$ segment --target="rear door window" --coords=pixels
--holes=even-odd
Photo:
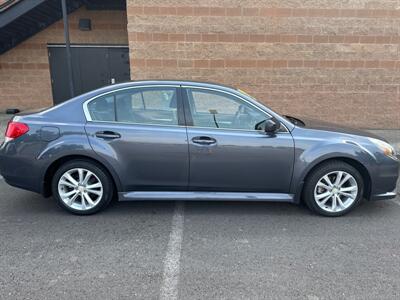
[[[100,97],[92,101],[88,105],[88,110],[93,121],[108,121],[126,123],[162,125],[178,125],[177,91],[175,87],[146,87],[144,88],[134,88],[127,90],[117,92]]]

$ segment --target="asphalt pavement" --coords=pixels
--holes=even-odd
[[[50,198],[46,199],[39,195],[11,187],[0,178],[0,299],[310,299],[400,299],[400,196],[393,200],[363,203],[351,214],[338,218],[326,218],[313,215],[305,207],[281,203],[241,202],[113,202],[107,210],[92,216],[75,216],[65,212]],[[387,139],[399,146],[398,131],[385,131]]]
[[[365,202],[349,215],[338,218],[326,218],[311,214],[305,207],[281,203],[233,202],[115,202],[105,211],[92,216],[73,216],[60,209],[52,199],[10,187],[0,180],[0,290],[2,299],[290,299],[400,299],[400,199],[377,202]]]

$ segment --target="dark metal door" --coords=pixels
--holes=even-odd
[[[108,65],[108,48],[73,48],[72,54],[73,60],[79,60],[79,71],[80,77],[76,79],[74,78],[75,83],[79,79],[79,85],[74,85],[75,89],[75,94],[81,94],[88,91],[110,84],[110,77]]]
[[[74,96],[78,95],[106,85],[130,80],[129,51],[128,47],[106,47],[74,46],[71,48],[74,88]],[[54,104],[60,103],[71,98],[69,92],[67,71],[66,55],[64,46],[49,46],[49,60]]]
[[[129,56],[129,48],[108,48],[108,64],[110,75],[110,79],[109,83],[113,83],[122,82],[130,80],[130,70],[129,63],[130,65]]]
[[[60,103],[70,98],[70,91],[68,81],[68,71],[66,57],[65,48],[60,48],[49,48],[49,58],[50,70],[52,89],[53,99],[53,103],[56,104]],[[74,80],[75,93],[76,95],[78,90],[80,90],[80,80],[77,80],[80,78],[79,69],[79,60],[75,59],[72,62],[73,76]],[[72,57],[76,57],[75,49],[71,49]]]

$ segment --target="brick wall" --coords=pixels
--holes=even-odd
[[[63,43],[64,41],[62,20],[40,32],[24,42],[0,56],[0,111],[4,111],[5,108],[16,107],[21,109],[38,108],[53,105],[52,96],[47,45],[49,43]],[[69,15],[70,27],[70,37],[72,43],[99,44],[128,44],[126,25],[126,12],[122,11],[89,11],[84,8],[82,8]],[[78,30],[78,24],[79,18],[90,18],[92,21],[92,31],[82,31]]]
[[[329,0],[274,0],[270,1],[252,0],[235,1],[231,0],[167,0],[127,0],[127,9],[132,79],[173,78],[213,81],[233,85],[246,91],[279,112],[287,114],[300,115],[367,128],[400,128],[400,2],[391,0],[370,1],[364,0],[335,1]]]

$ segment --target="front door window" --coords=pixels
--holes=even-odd
[[[202,89],[188,88],[186,91],[194,126],[199,127],[229,129],[252,130],[259,130],[258,126],[268,117],[265,113],[244,101],[232,95],[216,91]]]

